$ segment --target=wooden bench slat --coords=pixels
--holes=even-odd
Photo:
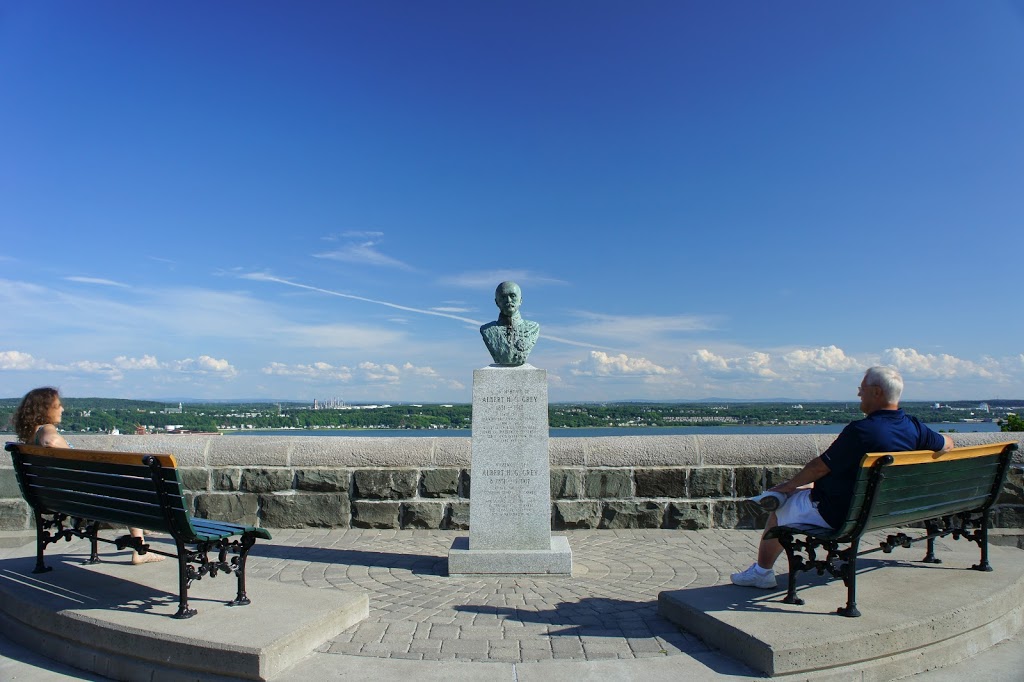
[[[18,443],[12,443],[23,456],[43,457],[49,459],[59,459],[68,460],[72,463],[82,461],[97,463],[124,464],[142,465],[142,457],[154,457],[166,469],[173,469],[178,466],[173,455],[167,454],[146,454],[140,453],[54,448]]]
[[[113,494],[117,496],[128,498],[137,498],[141,500],[155,500],[159,497],[152,481],[146,482],[137,479],[102,476],[93,477],[89,480],[78,480],[74,478],[47,476],[31,475],[26,477],[26,482],[30,490],[41,489],[57,489],[74,490],[96,494]],[[175,494],[175,487],[167,486],[164,491],[170,494]]]
[[[24,466],[28,469],[42,469],[68,472],[69,476],[76,472],[82,472],[103,473],[115,475],[132,476],[142,479],[152,480],[152,470],[140,461],[133,461],[129,463],[113,463],[102,461],[95,462],[87,460],[77,461],[64,458],[57,458],[38,456],[32,456],[25,459]],[[177,476],[177,470],[160,470],[164,476]]]

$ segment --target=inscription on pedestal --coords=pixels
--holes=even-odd
[[[473,488],[470,504],[470,549],[509,549],[550,550],[550,484],[549,479],[547,393],[546,371],[527,365],[517,367],[490,367],[474,371],[472,441],[472,472]]]

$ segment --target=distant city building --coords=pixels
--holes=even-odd
[[[183,414],[183,408],[182,403],[179,402],[178,408],[165,408],[160,411],[164,414]]]

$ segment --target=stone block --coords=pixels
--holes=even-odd
[[[421,493],[423,497],[433,498],[448,497],[458,497],[461,470],[455,468],[425,469],[421,474]]]
[[[399,519],[401,504],[397,502],[358,500],[354,500],[351,505],[352,514],[351,521],[352,527],[364,528],[395,529],[400,527]]]
[[[348,492],[351,474],[351,470],[345,469],[301,468],[296,470],[296,479],[295,486],[297,490],[317,492]]]
[[[666,512],[664,526],[669,529],[692,530],[703,530],[711,527],[711,503],[696,501],[669,502]]]
[[[596,470],[588,470],[585,475],[584,484],[584,497],[605,499],[614,498],[628,498],[633,496],[633,486],[629,469],[598,469]]]
[[[647,498],[681,498],[686,497],[686,468],[639,468],[634,471],[636,486],[636,496]]]
[[[247,436],[241,437],[225,436],[213,439],[210,443],[206,462],[213,467],[238,466],[261,467],[281,467],[289,465],[289,455],[295,441],[295,438],[278,436]]]
[[[355,468],[386,467],[428,467],[432,465],[433,440],[445,440],[431,438],[355,436],[333,437],[307,436],[287,439],[293,443],[288,464],[298,467]]]
[[[434,438],[432,464],[439,467],[458,467],[463,468],[471,465],[471,439],[458,437]]]
[[[11,498],[21,498],[22,496],[20,488],[18,484],[16,475],[13,468],[0,468],[0,499]]]
[[[444,519],[445,511],[445,502],[436,502],[418,501],[405,503],[403,507],[401,522],[402,528],[411,529],[439,529]]]
[[[591,467],[620,467],[693,466],[701,463],[701,456],[696,436],[619,436],[588,439],[586,464]]]
[[[230,491],[241,491],[241,468],[227,467],[225,468],[216,468],[211,470],[211,481],[213,490]]]
[[[804,467],[800,466],[773,466],[765,469],[765,490],[772,487],[789,480],[799,472]]]
[[[291,469],[281,468],[272,468],[270,469],[243,469],[241,473],[240,489],[245,492],[260,493],[289,490],[292,488],[294,476]]]
[[[993,527],[1000,528],[1024,528],[1024,506],[1012,505],[998,505],[993,507],[990,516]]]
[[[470,506],[468,501],[452,501],[447,507],[446,516],[442,528],[450,530],[468,530],[470,523]]]
[[[631,500],[627,501],[615,501],[604,503],[599,529],[660,528],[664,521],[665,504],[651,501]]]
[[[1008,505],[1020,505],[1024,504],[1024,471],[1020,468],[1016,466],[1011,466],[1008,472],[1003,487],[997,500],[997,504]]]
[[[738,467],[734,469],[735,483],[735,493],[737,497],[751,497],[759,494],[766,489],[764,484],[765,474],[765,469],[762,467]]]
[[[554,467],[581,467],[586,465],[587,455],[587,442],[591,439],[574,437],[560,437],[549,441],[550,464]]]
[[[181,478],[183,487],[187,490],[200,491],[206,491],[210,489],[210,473],[208,469],[202,468],[183,468],[179,467],[178,471]]]
[[[418,485],[419,471],[412,469],[361,469],[354,472],[354,497],[365,499],[378,499],[382,500],[407,499],[415,497]]]
[[[282,494],[264,494],[259,496],[261,525],[272,528],[333,527],[349,527],[349,497],[343,493],[291,493]]]
[[[731,466],[755,465],[768,466],[782,464],[802,465],[824,452],[820,448],[824,441],[819,441],[816,434],[780,434],[776,435],[698,435],[701,458],[701,464]],[[824,434],[829,444],[836,436],[832,434]]]
[[[601,518],[601,503],[595,500],[579,500],[575,501],[565,500],[556,500],[553,504],[553,527],[557,530],[590,529],[597,528]]]
[[[727,467],[699,467],[689,470],[689,498],[711,498],[727,496],[731,495],[731,486],[732,470]]]
[[[738,529],[762,529],[769,514],[758,505],[744,500],[715,500],[712,505],[712,511],[713,527],[717,528]]]
[[[195,513],[197,517],[248,525],[253,525],[257,524],[259,504],[257,496],[253,494],[237,493],[207,493],[196,495],[194,501]]]
[[[29,505],[24,500],[18,499],[4,499],[0,501],[0,530],[24,530],[30,527],[34,527],[34,524],[30,525],[29,521],[32,516]]]
[[[169,435],[155,434],[143,436],[131,435],[101,436],[77,436],[68,434],[69,444],[78,449],[103,450],[109,451],[157,454],[173,454],[179,467],[194,467],[201,468],[206,466],[206,451],[212,441],[223,439],[219,436],[206,437],[197,435],[183,438],[179,435]]]
[[[583,491],[583,469],[575,468],[557,468],[550,471],[550,487],[552,499],[578,499],[581,495]]]

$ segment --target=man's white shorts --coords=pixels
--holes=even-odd
[[[811,489],[800,489],[790,495],[784,504],[775,511],[779,526],[802,524],[825,527],[830,527],[817,510],[818,503],[811,500]]]

